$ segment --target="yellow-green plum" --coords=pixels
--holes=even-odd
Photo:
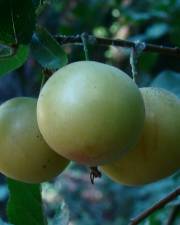
[[[141,136],[135,148],[130,151],[121,159],[114,162],[110,164],[105,165],[101,167],[105,174],[106,174],[111,178],[116,181],[128,185],[142,185],[153,182],[166,177],[172,174],[180,168],[180,100],[173,94],[163,89],[148,87],[150,88],[140,88],[144,100],[145,106],[145,121],[143,131]]]
[[[136,85],[129,76],[122,71],[112,66],[93,61],[79,61],[65,66],[54,73],[46,83],[42,89],[38,99],[37,110],[37,119],[40,130],[45,140],[56,152],[70,160],[75,161],[82,164],[94,166],[109,162],[121,156],[127,150],[135,144],[142,130],[144,119],[144,105],[142,97],[139,90]]]
[[[60,156],[53,151],[46,143],[42,137],[37,124],[36,109],[37,104],[37,100],[33,98],[23,97],[17,97],[7,101],[0,106],[0,172],[9,177],[17,180],[29,183],[38,183],[49,180],[57,175],[63,171],[68,164],[68,160]]]

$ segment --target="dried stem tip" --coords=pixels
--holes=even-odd
[[[102,174],[101,173],[98,169],[98,167],[90,167],[90,179],[92,184],[94,184],[95,177],[96,178],[100,178]]]

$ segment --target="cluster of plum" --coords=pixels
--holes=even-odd
[[[26,97],[17,97],[7,101],[0,106],[0,171],[7,176],[20,181],[31,183],[37,183],[49,180],[59,174],[66,168],[70,161],[74,161],[91,167],[95,167],[99,166],[102,171],[115,181],[128,185],[141,185],[159,180],[176,172],[180,167],[180,100],[173,94],[168,91],[158,88],[154,88],[148,87],[139,89],[130,77],[122,71],[112,66],[97,62],[91,61],[79,61],[68,65],[60,69],[51,76],[42,89],[38,99]]]

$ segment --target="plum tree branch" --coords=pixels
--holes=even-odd
[[[114,46],[128,48],[136,48],[139,43],[143,44],[144,46],[144,47],[143,51],[147,52],[151,52],[163,54],[172,55],[180,57],[180,47],[167,47],[167,46],[151,44],[143,42],[135,41],[136,42],[126,40],[118,39],[103,38],[99,37],[94,37],[96,36],[86,34],[86,39],[88,44],[98,45],[107,46]],[[74,35],[70,36],[60,35],[55,35],[55,39],[62,45],[67,44],[82,44],[82,40],[81,35]]]
[[[180,195],[180,187],[179,187],[172,192],[156,203],[151,207],[146,210],[136,217],[132,219],[131,220],[131,221],[129,225],[136,225],[138,224],[150,215],[157,210],[161,209],[163,207],[168,203],[173,200],[179,195]]]

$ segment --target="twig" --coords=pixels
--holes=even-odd
[[[85,59],[88,60],[89,60],[89,55],[87,46],[88,34],[86,33],[82,33],[81,36],[83,47],[85,55]]]
[[[136,225],[140,223],[140,222],[146,218],[151,214],[157,210],[162,208],[163,207],[168,203],[174,199],[179,195],[180,195],[180,187],[178,188],[169,194],[164,198],[159,201],[153,205],[153,206],[146,210],[136,217],[132,219],[131,220],[130,224],[128,225]]]
[[[172,210],[166,223],[164,224],[167,225],[172,225],[175,220],[177,216],[180,211],[180,205],[175,205],[177,206],[174,206]]]
[[[130,48],[135,48],[136,46],[136,42],[119,39],[113,39],[96,37],[92,35],[87,35],[87,40],[88,44],[100,45],[105,46],[116,46]],[[148,52],[154,52],[158,53],[163,54],[178,56],[180,57],[180,47],[169,47],[161,45],[150,44],[143,42],[139,42],[145,45],[143,51]],[[82,40],[81,35],[74,35],[70,36],[60,35],[55,35],[56,40],[61,44],[82,44]]]

